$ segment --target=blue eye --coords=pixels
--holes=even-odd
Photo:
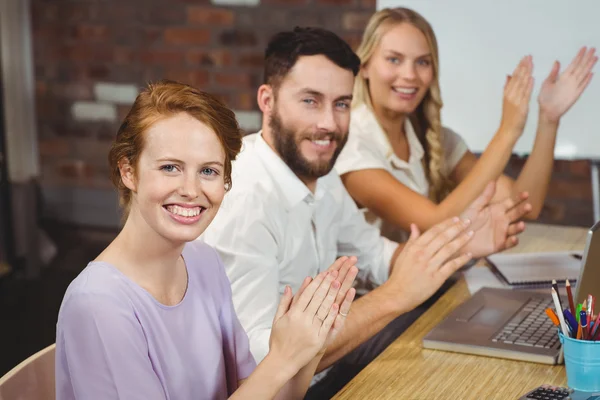
[[[307,104],[313,105],[311,104],[316,104],[315,100],[313,99],[303,99],[302,101]]]
[[[172,164],[168,164],[168,165],[161,166],[160,169],[166,172],[175,172],[176,168],[176,166]]]
[[[428,66],[432,63],[428,60],[421,60],[417,61],[417,65],[418,64],[422,66]]]
[[[210,176],[217,175],[218,175],[218,172],[215,170],[211,168],[205,167],[207,168],[203,168],[201,172],[204,175]]]
[[[399,63],[399,58],[395,57],[388,57],[388,59],[387,60],[392,63],[395,64]]]
[[[336,106],[344,109],[348,109],[349,108],[349,104],[344,102],[338,102],[336,105]]]

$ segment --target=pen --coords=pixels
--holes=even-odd
[[[570,329],[570,330],[574,337],[577,331],[577,326],[578,324],[576,319],[567,308],[563,313],[567,324]]]
[[[571,314],[574,315],[576,311],[573,298],[571,287],[571,285],[568,279],[566,281],[566,288],[569,305]]]
[[[581,311],[580,320],[580,325],[581,338],[584,340],[586,340],[588,335],[587,334],[587,314],[584,312],[586,311]]]
[[[551,293],[554,303],[556,310],[557,310],[556,314],[558,317],[563,335],[564,335],[569,338],[569,333],[563,315],[562,310],[558,296],[558,294],[554,288],[554,286],[551,291]]]

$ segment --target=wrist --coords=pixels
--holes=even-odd
[[[555,117],[544,111],[540,109],[539,115],[538,118],[538,125],[541,126],[557,127],[559,123],[560,119],[560,117]]]
[[[411,300],[407,294],[403,293],[402,290],[394,285],[388,280],[379,287],[383,295],[380,301],[380,309],[386,314],[391,314],[394,318],[403,314],[415,308],[411,304]]]
[[[523,133],[524,127],[519,129],[518,127],[508,126],[502,123],[499,128],[493,140],[500,141],[504,144],[512,147],[518,140]]]
[[[295,366],[293,361],[286,358],[276,352],[270,351],[259,365],[269,372],[269,376],[271,376],[274,384],[282,386],[299,372],[299,368]]]

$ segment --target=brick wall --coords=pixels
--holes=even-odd
[[[45,213],[47,217],[94,225],[115,225],[118,220],[116,198],[109,184],[106,157],[111,140],[138,91],[146,82],[162,78],[171,78],[196,85],[221,97],[236,113],[242,127],[249,131],[259,128],[260,118],[255,100],[257,88],[261,81],[263,52],[268,40],[275,32],[297,26],[323,26],[338,33],[354,47],[358,44],[363,27],[375,8],[376,0],[205,0],[52,0],[31,0],[35,67],[37,120]],[[586,163],[560,163],[557,167],[556,178],[543,219],[547,221],[588,225],[591,221],[589,169]],[[521,160],[515,159],[511,166],[518,166]]]

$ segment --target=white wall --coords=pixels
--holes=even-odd
[[[549,72],[555,59],[560,61],[562,71],[568,64],[582,45],[594,46],[600,51],[600,0],[559,1],[553,0],[378,0],[377,9],[401,6],[411,8],[420,13],[430,22],[437,36],[440,52],[442,98],[444,102],[442,113],[442,123],[452,128],[463,136],[472,150],[478,152],[483,151],[500,123],[503,86],[507,75],[511,73],[523,55],[529,54],[533,55],[535,84],[526,130],[514,149],[516,153],[529,153],[533,143],[537,121],[537,97],[541,84]],[[600,76],[595,76],[580,99],[561,121],[555,154],[557,158],[587,158],[600,159]],[[593,70],[599,75],[600,67],[597,63]]]

